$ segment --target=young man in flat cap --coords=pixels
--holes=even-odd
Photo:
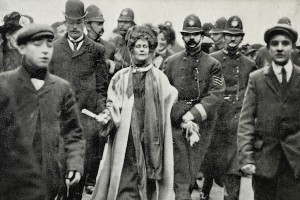
[[[82,130],[79,121],[79,115],[75,96],[68,82],[48,72],[48,66],[52,57],[54,32],[50,26],[37,24],[29,24],[20,30],[17,39],[17,43],[20,52],[23,56],[22,65],[18,68],[12,71],[0,74],[0,80],[7,82],[11,93],[11,97],[16,101],[16,118],[20,125],[22,133],[25,134],[24,139],[25,145],[32,147],[35,155],[35,160],[38,164],[41,171],[46,191],[46,199],[52,200],[58,195],[60,187],[65,181],[65,176],[68,186],[74,186],[79,182],[83,173],[83,169],[85,142],[83,138]],[[65,159],[60,164],[60,143],[64,151]]]
[[[208,172],[211,176],[220,177],[224,176],[225,193],[224,200],[238,200],[239,196],[241,175],[238,169],[237,156],[237,144],[236,146],[238,122],[244,95],[247,85],[249,74],[256,69],[255,62],[251,60],[242,54],[239,47],[245,34],[243,31],[243,24],[241,19],[237,16],[231,16],[228,20],[222,33],[224,35],[225,45],[223,49],[213,53],[209,54],[221,63],[226,87],[221,105],[218,110],[218,116],[212,142],[209,153],[205,156],[212,162],[211,167]],[[208,194],[203,195],[207,196]]]
[[[201,50],[201,44],[203,37],[203,31],[200,20],[197,16],[192,14],[186,17],[183,24],[182,37],[184,41],[186,49],[169,57],[164,63],[165,73],[169,79],[170,83],[178,90],[178,102],[174,104],[171,114],[174,148],[174,169],[175,177],[174,179],[176,200],[183,200],[191,199],[192,188],[196,180],[196,176],[199,171],[201,164],[209,144],[214,124],[216,108],[222,97],[225,88],[225,84],[222,76],[220,63],[215,59]]]
[[[117,29],[118,35],[115,35],[117,36],[108,40],[116,45],[116,51],[115,60],[119,63],[120,67],[118,68],[124,68],[129,66],[130,64],[130,57],[128,49],[126,44],[125,37],[129,28],[130,28],[135,25],[134,18],[134,13],[132,9],[130,8],[126,8],[121,11],[121,12],[118,19],[118,24]]]
[[[100,113],[105,107],[108,84],[108,72],[105,61],[105,52],[104,47],[100,44],[95,42],[84,34],[84,19],[87,14],[84,9],[84,4],[79,0],[67,0],[64,13],[67,29],[67,34],[54,42],[54,51],[52,60],[50,64],[50,72],[63,78],[70,82],[75,94],[79,107],[79,113],[82,109],[86,109],[94,113]],[[78,199],[81,199],[82,191],[86,181],[90,183],[89,176],[94,177],[94,174],[97,174],[97,167],[99,163],[99,154],[98,149],[99,131],[97,123],[93,118],[80,114],[80,118],[86,140],[85,173],[82,181],[78,187]]]
[[[266,30],[264,38],[273,61],[269,65],[250,74],[249,80],[242,108],[238,129],[238,144],[239,162],[241,171],[247,175],[253,175],[252,177],[255,200],[298,200],[300,196],[300,125],[300,67],[294,64],[291,60],[291,54],[293,50],[293,46],[297,40],[298,34],[291,26],[284,24],[278,24]]]
[[[262,68],[267,65],[269,65],[272,61],[272,59],[268,50],[266,46],[264,46],[257,51],[257,55],[255,61],[258,67],[258,68]],[[294,44],[294,49],[291,55],[291,58],[292,62],[299,66],[300,66],[300,55],[299,50],[295,48],[297,46],[295,45]],[[292,26],[291,20],[287,17],[281,17],[278,21],[277,23],[280,24],[286,24],[290,26]]]

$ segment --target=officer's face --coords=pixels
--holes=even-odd
[[[223,38],[224,40],[223,35],[222,33],[212,33],[210,37],[211,37],[211,39],[215,42],[213,43],[217,44],[221,42],[223,42]]]
[[[158,50],[156,51],[162,51],[166,49],[168,44],[167,45],[167,41],[164,34],[163,33],[159,33],[158,36],[158,45],[156,49]]]
[[[226,33],[228,34],[224,34],[225,44],[226,47],[230,49],[231,48],[238,48],[238,47],[242,41],[243,40],[243,36],[239,34],[230,34]]]
[[[66,17],[66,21],[67,31],[69,36],[74,39],[78,39],[82,34],[83,36],[84,25],[84,21],[83,17],[82,19],[75,20],[67,18]]]
[[[138,39],[140,40],[137,40],[135,44],[133,49],[132,50],[132,55],[134,59],[134,60],[139,61],[144,61],[148,59],[149,57],[149,53],[150,51],[148,41],[147,41],[143,39]]]
[[[196,47],[201,42],[203,37],[200,32],[195,32],[197,33],[182,33],[182,37],[186,45],[192,48]]]
[[[104,32],[103,23],[104,22],[91,22],[90,27],[91,25],[91,30],[95,32],[97,35],[102,36]]]
[[[20,49],[20,53],[24,56],[26,61],[31,65],[40,68],[47,68],[51,60],[53,51],[53,40],[48,38],[44,38],[39,40],[31,41],[27,42],[27,44],[21,45],[19,49]]]
[[[124,21],[120,20],[118,21],[118,25],[119,33],[123,36],[125,36],[129,28],[133,26],[133,23],[130,21]]]
[[[276,64],[281,65],[281,66],[286,64],[289,61],[293,48],[291,39],[285,35],[274,35],[269,42],[269,49],[272,59]]]
[[[60,38],[64,36],[67,31],[67,28],[65,24],[62,24],[56,28],[56,32],[57,38]]]

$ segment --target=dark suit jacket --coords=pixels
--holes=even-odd
[[[238,145],[239,161],[241,166],[251,163],[256,164],[256,174],[262,176],[269,177],[273,177],[277,174],[282,155],[285,155],[296,177],[299,177],[300,173],[300,105],[300,68],[294,64],[292,75],[289,81],[288,89],[283,93],[281,91],[281,86],[274,73],[273,69],[269,66],[256,71],[250,74],[250,76],[245,96],[240,118],[238,130]]]
[[[24,135],[21,131],[20,127],[16,119],[14,99],[10,95],[11,92],[6,81],[0,80],[0,156],[0,200],[9,200],[13,199],[18,200],[39,200],[43,199],[44,192],[43,187],[45,184],[42,180],[41,175],[34,158],[32,149],[26,146],[23,139]]]
[[[77,52],[73,52],[70,47],[67,40],[67,35],[59,39],[54,42],[54,50],[52,60],[49,66],[50,72],[70,82],[75,93],[79,106],[79,110],[85,108],[95,113],[101,112],[105,107],[107,93],[108,83],[108,74],[105,61],[105,51],[103,46],[93,41],[89,37],[85,36],[83,43],[81,47]]]
[[[105,59],[114,60],[114,56],[116,52],[116,46],[111,42],[109,42],[100,38],[97,42],[99,42],[105,49]]]
[[[64,177],[65,171],[76,170],[83,174],[83,168],[85,143],[81,127],[79,121],[79,115],[74,93],[71,88],[70,84],[66,81],[56,76],[49,73],[46,75],[45,82],[42,88],[37,91],[34,87],[27,72],[22,66],[14,70],[0,74],[0,80],[4,80],[8,82],[11,98],[16,102],[16,114],[18,123],[20,124],[22,133],[25,134],[24,141],[25,145],[31,149],[38,133],[40,138],[40,152],[35,151],[36,160],[41,155],[42,161],[39,165],[49,193],[56,193],[59,185],[60,176]],[[65,152],[66,159],[63,163],[59,163],[60,159],[59,151],[60,138],[63,138],[63,148]]]

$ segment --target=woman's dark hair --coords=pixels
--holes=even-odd
[[[165,25],[161,24],[159,26],[158,24],[159,32],[157,33],[163,33],[167,41],[167,43],[172,45],[176,42],[175,41],[176,38],[174,29],[170,26]]]
[[[157,32],[148,26],[136,26],[138,25],[134,26],[129,29],[125,38],[127,46],[130,49],[128,50],[132,50],[137,40],[142,39],[148,41],[150,51],[154,51],[157,46]]]

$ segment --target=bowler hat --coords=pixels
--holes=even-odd
[[[241,18],[237,16],[233,16],[229,18],[225,26],[225,28],[223,32],[223,33],[238,35],[244,35],[243,28],[243,24],[241,19],[239,19]]]
[[[68,0],[65,5],[65,12],[63,12],[65,16],[66,17],[70,19],[76,20],[81,19],[85,17],[87,13],[84,10],[84,5],[82,1],[78,0]]]
[[[28,24],[21,29],[18,35],[16,41],[18,46],[19,45],[25,44],[28,42],[38,38],[44,38],[42,37],[54,39],[54,31],[51,27],[51,26],[43,24],[29,23],[31,24]]]
[[[296,43],[298,36],[298,34],[296,30],[289,25],[287,24],[277,24],[267,29],[264,34],[264,41],[268,44],[271,38],[275,35],[282,34],[288,36],[292,41],[292,43]]]
[[[193,14],[189,15],[185,18],[183,25],[183,28],[181,32],[182,33],[198,33],[196,32],[202,33],[204,32],[202,28],[201,22],[198,16],[197,16]]]

